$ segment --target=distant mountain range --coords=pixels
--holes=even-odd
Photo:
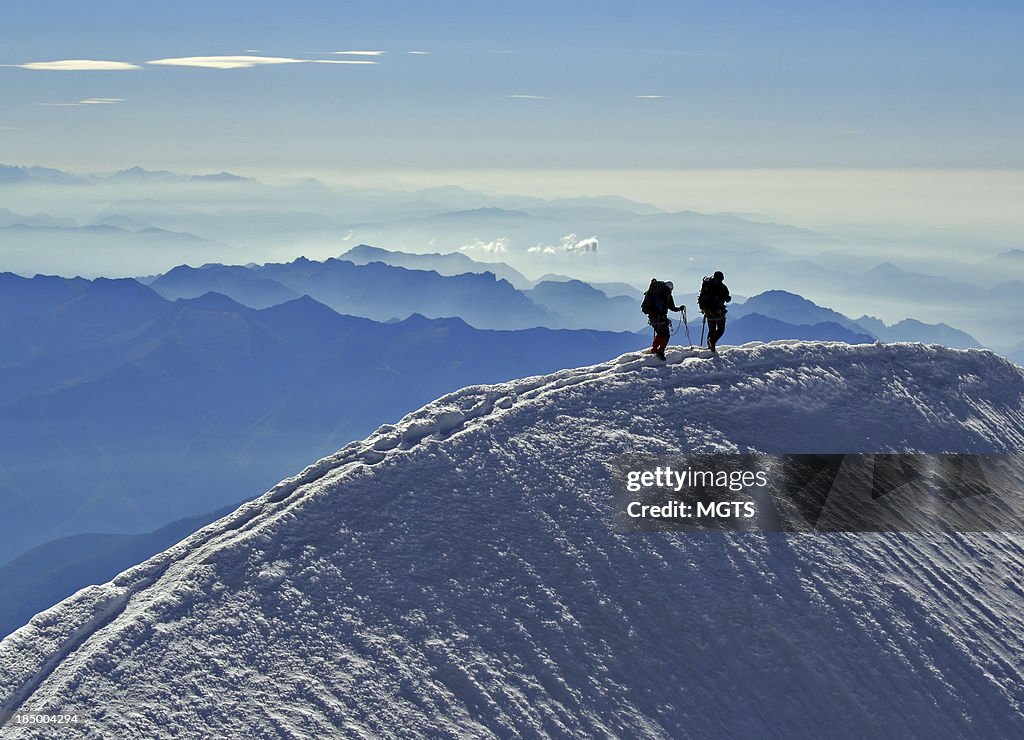
[[[648,345],[650,329],[635,333],[541,328],[512,331],[478,330],[459,318],[427,318],[415,312],[402,320],[386,323],[340,313],[302,291],[314,290],[347,306],[361,307],[359,297],[377,295],[382,285],[417,298],[415,309],[444,293],[493,308],[506,299],[554,315],[556,309],[595,321],[614,321],[613,309],[643,321],[635,298],[613,297],[581,281],[544,281],[523,292],[489,274],[466,273],[452,276],[373,263],[297,260],[293,263],[246,267],[215,265],[176,268],[146,286],[133,279],[27,278],[0,272],[0,515],[9,527],[0,544],[0,563],[53,540],[0,572],[0,603],[10,596],[15,607],[0,610],[0,628],[11,627],[51,595],[55,599],[167,546],[170,539],[210,520],[203,514],[263,489],[312,456],[325,454],[445,392],[468,385],[543,373],[594,362]],[[729,344],[780,339],[810,339],[860,343],[875,341],[857,322],[791,294],[761,295],[733,308],[725,340]],[[33,598],[19,596],[43,572],[51,583]],[[701,323],[693,320],[690,340],[699,342]],[[198,518],[143,536],[183,517]],[[688,343],[678,326],[672,344]],[[258,306],[245,306],[226,292]]]
[[[742,344],[755,341],[771,341],[783,339],[833,341],[851,344],[863,344],[875,342],[875,338],[868,334],[855,331],[835,321],[824,321],[811,324],[794,324],[756,313],[749,313],[728,323],[726,334],[722,341],[728,344]],[[695,338],[696,323],[691,325],[691,333]]]
[[[639,301],[642,300],[644,292],[636,287],[627,283],[617,282],[606,283],[598,282],[589,282],[590,285],[606,294],[610,298],[621,296],[633,298]],[[572,277],[555,273],[547,273],[532,283],[536,285],[542,282],[568,282],[578,279]]]
[[[821,307],[799,295],[774,289],[749,298],[743,304],[729,308],[729,319],[736,319],[753,314],[759,314],[777,319],[795,325],[811,325],[821,323],[832,323],[843,327],[852,332],[887,342],[921,342],[929,344],[939,344],[953,348],[975,348],[983,346],[978,340],[966,333],[944,324],[927,324],[909,318],[890,326],[874,317],[864,316],[855,320],[833,310]]]
[[[42,215],[14,218],[10,211],[0,212],[0,239],[7,247],[1,255],[4,269],[25,274],[59,274],[68,272],[68,266],[73,266],[69,273],[98,276],[85,265],[90,259],[99,264],[117,262],[126,273],[144,273],[154,264],[166,263],[172,254],[174,260],[203,263],[211,259],[230,260],[239,254],[238,250],[224,243],[187,233],[146,226],[135,226],[124,220],[120,226],[109,223],[78,225],[70,221],[54,219]]]
[[[321,262],[300,258],[290,263],[273,263],[250,268],[256,275],[273,280],[298,293],[308,295],[344,314],[363,316],[382,321],[407,317],[415,313],[433,317],[459,317],[479,328],[517,329],[541,326],[557,326],[562,322],[543,307],[536,304],[506,281],[497,279],[493,273],[488,272],[441,275],[433,271],[413,270],[377,262],[360,265],[344,260],[332,258]]]
[[[214,489],[239,499],[242,488],[266,484],[311,450],[327,450],[449,388],[573,366],[647,344],[650,329],[633,333],[535,328],[523,331],[477,330],[459,318],[426,319],[416,310],[445,296],[450,310],[462,310],[453,297],[515,314],[522,305],[544,317],[545,306],[576,305],[578,317],[611,320],[600,313],[610,306],[642,316],[631,298],[611,298],[581,281],[542,283],[524,294],[489,274],[448,276],[372,263],[298,261],[255,268],[214,266],[173,270],[147,287],[134,280],[26,278],[0,273],[0,507],[9,520],[36,523],[11,532],[0,546],[0,560],[53,537],[87,531],[139,532],[225,503],[208,497]],[[731,344],[778,339],[819,339],[859,343],[874,341],[876,335],[848,318],[791,294],[759,295],[732,309],[725,341]],[[345,306],[375,305],[378,312],[387,310],[382,294],[410,295],[407,318],[388,324],[340,313],[307,294],[313,289]],[[173,499],[159,492],[175,489],[176,469],[189,470],[204,484],[178,490]],[[167,300],[155,288],[187,295],[182,286],[208,291],[198,297]],[[256,310],[211,289],[230,291],[264,307]],[[934,330],[907,322],[886,331]],[[700,322],[691,321],[691,341],[699,342]],[[679,332],[672,342],[686,342]]]
[[[139,166],[135,166],[130,168],[124,169],[107,176],[106,179],[116,181],[139,182],[157,182],[180,181],[248,183],[254,183],[254,180],[227,172],[195,175],[181,174],[163,170],[155,171],[147,170]]]
[[[55,540],[39,546],[0,566],[0,639],[24,624],[34,615],[87,586],[106,582],[122,571],[173,545],[180,540],[237,508],[231,505],[210,513],[178,520],[147,534],[79,534]]]
[[[356,246],[341,255],[339,259],[349,261],[357,265],[365,265],[375,261],[393,266],[419,270],[432,270],[442,275],[451,276],[468,273],[492,272],[496,278],[505,280],[519,290],[524,290],[532,287],[533,283],[518,271],[503,263],[483,262],[477,261],[460,252],[442,254],[438,253],[416,254],[382,249],[364,244]]]
[[[40,167],[0,166],[4,210],[0,215],[0,251],[0,268],[28,275],[39,273],[69,276],[156,275],[183,263],[193,265],[279,262],[299,253],[321,261],[359,243],[394,248],[389,254],[362,247],[341,257],[358,265],[376,261],[448,276],[483,270],[465,263],[469,258],[522,292],[544,281],[583,278],[610,298],[635,296],[653,274],[675,279],[682,297],[697,287],[701,274],[723,268],[737,292],[748,295],[772,288],[798,294],[851,316],[873,314],[892,324],[909,315],[932,327],[943,324],[965,331],[982,343],[1009,352],[1021,336],[1019,316],[1024,314],[1024,251],[1008,236],[893,229],[823,233],[746,214],[669,211],[616,196],[546,199],[533,196],[496,196],[452,186],[406,191],[328,185],[312,180],[267,184],[231,172],[189,173],[130,167],[115,173],[81,174]],[[964,337],[918,326],[902,326],[892,335],[876,327],[860,327],[880,336],[964,344]],[[546,326],[578,326],[576,315],[540,321]],[[480,323],[481,316],[459,313],[473,324],[505,327],[513,324]],[[594,247],[582,254],[571,247],[581,239]],[[625,316],[607,326],[630,326]],[[115,225],[121,232],[93,228]],[[54,213],[39,212],[41,202]]]
[[[544,329],[502,333],[475,329],[459,319],[430,320],[416,314],[390,325],[340,314],[307,296],[257,311],[213,292],[196,299],[169,301],[135,280],[33,279],[0,273],[0,514],[5,522],[20,522],[0,541],[0,562],[54,537],[92,531],[123,533],[147,531],[180,517],[213,509],[275,480],[310,454],[329,451],[443,392],[469,384],[538,373],[600,359],[636,347],[644,341],[637,335]],[[200,483],[184,486],[184,476]]]
[[[142,182],[187,182],[191,181],[208,182],[256,182],[250,179],[226,172],[196,175],[176,173],[164,170],[148,170],[139,166],[135,166],[104,175],[80,175],[53,168],[34,166],[29,167],[0,164],[0,184],[22,184],[33,181],[55,182],[64,184],[98,182],[104,181],[137,183]]]
[[[639,303],[635,298],[623,296],[608,297],[604,292],[584,282],[577,280],[561,281],[543,281],[524,293],[535,303],[548,309],[561,317],[563,324],[573,328],[605,327],[614,330],[636,330],[647,320],[639,310]]]
[[[250,307],[264,308],[305,293],[342,313],[384,321],[403,318],[415,312],[434,317],[458,316],[477,328],[513,329],[546,326],[552,328],[585,328],[618,331],[641,331],[647,320],[639,311],[640,290],[632,289],[637,296],[628,295],[631,286],[601,288],[557,274],[535,284],[503,263],[480,263],[461,253],[414,255],[361,245],[338,257],[321,262],[301,258],[292,262],[242,267],[211,264],[201,268],[179,267],[151,281],[150,285],[167,298],[196,297],[210,291],[221,292]],[[890,326],[871,316],[855,320],[790,292],[772,290],[731,305],[731,322],[755,313],[796,327],[834,324],[847,330],[837,334],[834,328],[822,327],[818,332],[843,341],[876,341],[918,341],[960,348],[983,346],[974,337],[944,324],[927,324],[910,318]],[[752,336],[774,336],[784,329],[763,324],[748,324]],[[519,290],[505,279],[496,279],[494,269],[529,288]],[[687,297],[692,319],[698,315],[695,296]],[[786,338],[810,338],[794,334]]]
[[[56,169],[37,166],[17,166],[0,164],[0,185],[17,184],[24,184],[31,181],[41,181],[67,183],[81,181],[81,177]]]
[[[197,268],[182,265],[148,282],[149,286],[161,295],[171,300],[182,298],[197,298],[211,292],[223,294],[248,307],[259,309],[277,305],[298,298],[301,294],[272,279],[262,277],[247,267],[212,264]]]

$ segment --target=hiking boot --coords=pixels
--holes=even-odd
[[[659,351],[658,353],[657,351],[657,357],[661,360],[666,360],[666,357],[663,351]]]

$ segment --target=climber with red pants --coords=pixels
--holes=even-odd
[[[641,309],[649,318],[649,322],[655,333],[650,352],[656,354],[660,360],[666,360],[664,352],[669,340],[671,323],[667,315],[669,311],[685,311],[685,306],[675,306],[672,294],[673,284],[670,280],[663,282],[653,278],[648,290],[645,294]]]

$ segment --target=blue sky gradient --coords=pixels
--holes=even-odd
[[[91,169],[113,169],[137,164],[153,168],[288,174],[358,171],[414,173],[420,181],[450,171],[852,168],[1019,168],[1024,166],[1024,59],[1019,52],[1024,10],[1020,2],[793,2],[523,2],[500,5],[476,2],[221,2],[217,3],[57,2],[15,0],[5,3],[0,72],[0,161]],[[348,59],[379,62],[372,65],[280,64],[233,70],[150,65],[159,59],[244,54],[306,60]],[[132,71],[53,71],[22,68],[16,65],[74,59],[109,60],[141,66]],[[344,50],[384,50],[376,58],[331,55]],[[81,105],[90,98],[117,101]]]

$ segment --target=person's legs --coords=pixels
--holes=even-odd
[[[710,349],[714,349],[718,341],[724,334],[726,321],[724,317],[721,318],[709,319],[708,324],[709,331],[708,338],[708,346]]]
[[[664,350],[667,345],[670,335],[670,325],[667,317],[660,319],[655,319],[652,323],[655,332],[655,336],[652,343],[651,352],[656,354],[662,359],[664,359]]]

